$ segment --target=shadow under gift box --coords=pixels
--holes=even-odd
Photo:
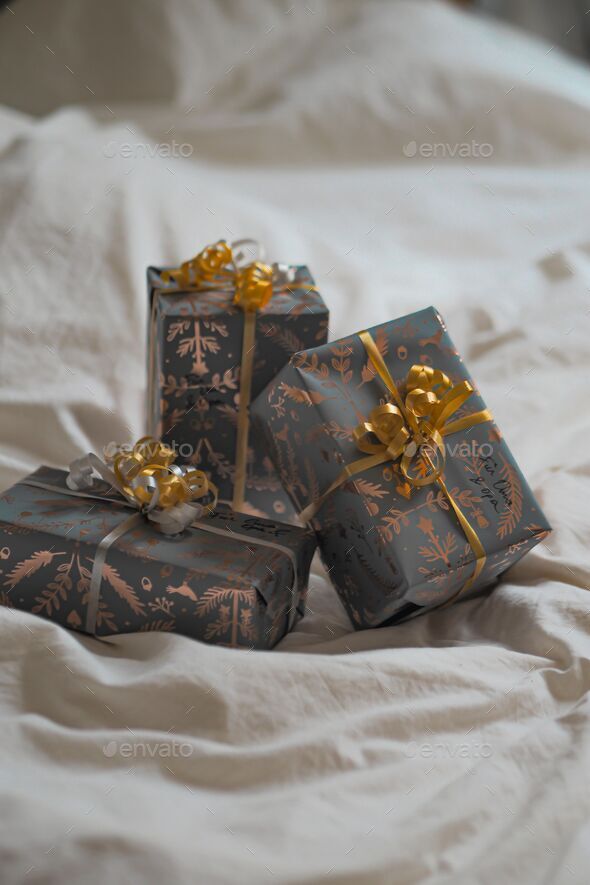
[[[102,570],[95,630],[87,631],[91,575],[99,542],[135,511],[112,499],[113,491],[103,482],[91,491],[99,500],[76,496],[67,488],[65,471],[43,467],[0,495],[0,603],[46,617],[62,625],[99,636],[146,631],[173,631],[211,643],[260,649],[272,648],[303,614],[310,565],[316,544],[312,531],[232,512],[213,514],[175,536],[163,535],[145,518],[110,546]],[[55,487],[55,491],[26,484],[31,480]],[[293,558],[298,576],[295,583]]]
[[[175,448],[179,463],[190,463],[205,471],[218,488],[221,501],[231,503],[234,489],[238,410],[244,312],[233,303],[233,292],[184,290],[162,280],[163,269],[150,267],[148,271],[148,288],[150,295],[150,323],[148,335],[148,432]],[[295,352],[324,343],[327,339],[328,311],[306,266],[297,266],[294,282],[273,295],[268,305],[257,312],[256,323],[252,400],[260,393]],[[249,436],[244,512],[294,522],[295,514],[288,496],[283,489],[263,443],[251,426]]]
[[[443,476],[446,486],[483,545],[486,554],[481,572],[470,588],[464,585],[475,572],[476,556],[447,497],[437,482],[421,487],[410,486],[400,471],[399,461],[388,460],[359,473],[329,494],[310,522],[316,530],[322,559],[355,627],[364,628],[396,622],[455,599],[465,597],[488,585],[549,533],[550,527],[493,420],[444,437],[446,460]],[[379,376],[358,334],[295,355],[252,406],[253,419],[265,435],[269,451],[298,513],[315,503],[348,466],[363,457],[353,438],[353,429],[367,420],[374,407],[394,400]],[[454,385],[467,380],[476,388],[449,336],[440,314],[433,307],[369,329],[403,400],[408,369],[415,364],[437,368],[447,374]],[[477,388],[451,420],[486,409]]]

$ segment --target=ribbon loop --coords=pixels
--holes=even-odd
[[[442,370],[416,364],[408,372],[405,384],[405,400],[401,395],[387,369],[378,372],[398,405],[390,403],[376,407],[371,411],[368,421],[360,423],[353,433],[353,439],[361,451],[373,454],[381,454],[384,460],[400,461],[401,472],[411,486],[420,487],[434,483],[444,471],[446,454],[443,437],[448,420],[473,393],[473,387],[466,380],[454,386]]]
[[[142,513],[165,534],[178,534],[193,521],[216,508],[218,490],[203,471],[187,466],[180,466],[173,463],[176,457],[174,450],[151,437],[143,437],[130,450],[119,447],[109,454],[107,461],[112,462],[112,470],[93,453],[72,462],[66,482],[69,488],[76,490],[92,488],[96,474],[114,488],[133,506]],[[212,498],[209,504],[195,502],[204,497]]]
[[[236,289],[234,299],[234,303],[246,311],[256,311],[266,306],[273,296],[273,272],[271,267],[260,262],[255,262],[237,272],[235,280]]]
[[[358,448],[362,451],[373,454],[383,453],[387,452],[392,459],[399,457],[405,444],[409,440],[410,435],[405,425],[403,416],[398,407],[389,403],[373,409],[369,416],[369,420],[358,425],[353,432],[353,438]],[[378,442],[372,442],[371,438],[376,438]]]

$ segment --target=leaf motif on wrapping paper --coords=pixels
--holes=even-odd
[[[358,386],[359,387],[374,380],[376,373],[371,367],[370,363],[367,362],[361,369],[361,380]]]
[[[380,534],[390,543],[393,538],[391,530],[398,536],[401,532],[402,527],[408,527],[410,523],[409,515],[425,508],[430,513],[436,513],[437,506],[444,510],[448,509],[448,503],[442,490],[435,491],[429,490],[424,501],[414,507],[408,507],[403,509],[395,507],[389,508],[383,519],[383,522],[379,529]]]
[[[517,473],[514,469],[506,460],[501,458],[503,465],[499,475],[502,485],[502,489],[501,493],[506,501],[506,508],[500,515],[497,530],[498,537],[503,539],[515,529],[522,516],[523,495],[521,483]],[[498,483],[494,486],[498,489]]]
[[[384,489],[381,484],[374,483],[366,480],[361,477],[354,478],[355,487],[364,495],[368,497],[380,499],[388,496],[390,493],[388,489]]]
[[[151,621],[141,625],[138,632],[170,632],[174,630],[175,626],[175,619],[166,620],[162,619],[156,619],[158,620]]]
[[[158,611],[162,612],[165,616],[170,616],[172,612],[172,601],[167,599],[163,597],[156,597],[154,600],[149,602],[148,605],[150,611],[154,612]]]
[[[110,585],[120,598],[125,601],[136,615],[145,615],[144,606],[131,586],[123,579],[115,568],[107,563],[104,563],[102,571],[102,576]]]
[[[12,589],[22,581],[27,576],[52,563],[54,557],[65,555],[65,551],[55,552],[44,550],[33,553],[31,557],[23,560],[18,563],[7,576],[5,581],[3,582],[4,586],[8,586]]]
[[[345,427],[333,419],[328,422],[313,426],[307,435],[306,439],[310,442],[315,442],[322,436],[326,435],[334,439],[352,441],[354,427]]]
[[[289,385],[282,381],[279,385],[279,389],[284,393],[286,397],[298,403],[310,406],[323,402],[327,397],[317,391],[309,391],[306,389],[302,389]]]
[[[275,324],[268,324],[264,323],[259,326],[261,334],[275,342],[278,345],[286,352],[290,354],[296,353],[305,349],[305,344],[288,327]]]
[[[271,407],[275,413],[274,418],[278,419],[286,416],[286,411],[285,404],[286,400],[284,396],[278,396],[276,403],[270,403]]]
[[[429,517],[421,516],[417,524],[417,528],[425,534],[429,539],[432,544],[419,547],[419,553],[430,562],[442,561],[448,569],[450,566],[450,556],[456,549],[457,542],[455,536],[452,532],[447,532],[444,539],[435,531],[433,522]]]
[[[226,633],[230,630],[231,624],[230,606],[222,605],[219,608],[219,615],[217,620],[212,622],[207,626],[204,637],[207,640],[215,638]]]
[[[79,576],[76,586],[77,591],[84,594],[89,592],[91,576],[91,571],[81,563],[80,556],[76,557]]]
[[[35,614],[43,612],[50,618],[54,611],[59,611],[62,602],[66,602],[68,591],[72,589],[73,583],[70,576],[75,556],[73,553],[70,561],[59,565],[54,580],[48,583],[46,589],[42,591],[40,596],[35,598],[37,605],[32,607],[31,611]]]
[[[213,373],[209,387],[219,392],[238,391],[238,370],[236,369],[230,368],[224,371],[223,376],[219,373]]]
[[[454,535],[450,532],[446,534],[444,541],[437,536],[433,546],[425,546],[419,547],[420,554],[430,562],[443,561],[445,565],[450,566],[449,556],[456,548],[456,540]]]
[[[180,321],[171,322],[168,329],[168,333],[166,339],[167,342],[172,342],[177,336],[183,332],[188,331],[190,324],[190,320],[178,320]]]
[[[187,353],[192,353],[195,348],[196,342],[194,338],[186,338],[180,340],[179,344],[176,351],[177,354],[182,357],[187,355]]]
[[[108,610],[105,603],[101,600],[98,607],[96,624],[98,628],[105,626],[114,633],[118,632],[117,624],[116,624],[113,613]]]
[[[186,391],[187,384],[186,377],[177,380],[175,376],[169,373],[166,377],[162,376],[160,387],[164,396],[173,396],[178,397]]]
[[[218,608],[223,601],[233,598],[245,603],[252,602],[255,597],[255,590],[252,588],[234,588],[212,587],[205,591],[202,595],[196,607],[196,611],[199,616],[208,614],[216,608]]]
[[[330,374],[329,367],[324,363],[320,363],[317,353],[313,352],[309,358],[307,351],[296,354],[292,357],[292,363],[294,367],[300,369],[305,372],[311,373],[316,375],[324,381],[328,381]]]
[[[243,588],[237,587],[211,587],[203,594],[196,607],[197,617],[205,617],[217,610],[218,614],[217,620],[209,623],[206,628],[205,639],[224,637],[231,646],[236,646],[239,637],[251,641],[255,638],[254,627],[250,616],[243,620],[243,611],[249,609],[252,613],[257,597],[256,590],[252,587]]]
[[[192,372],[198,375],[203,375],[207,373],[208,369],[205,358],[206,353],[217,354],[222,346],[214,335],[203,334],[202,327],[207,331],[211,331],[224,337],[228,336],[226,327],[222,324],[206,320],[192,320],[193,334],[179,340],[176,351],[179,356],[183,357],[189,354],[193,354],[193,361]],[[192,323],[188,323],[187,328],[182,331],[188,331]]]
[[[332,357],[331,363],[332,367],[339,373],[343,384],[348,385],[352,379],[353,373],[352,369],[350,368],[351,364],[351,359],[347,356]]]

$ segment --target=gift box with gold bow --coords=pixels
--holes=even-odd
[[[263,263],[261,247],[253,241],[245,240],[230,244],[222,241],[207,247],[193,259],[174,269],[148,268],[148,286],[150,294],[148,431],[174,447],[182,461],[204,469],[218,487],[221,500],[230,503],[234,510],[291,521],[295,512],[262,445],[250,428],[249,407],[251,400],[268,384],[293,353],[327,341],[328,311],[306,267]]]
[[[212,512],[217,492],[200,470],[176,467],[173,454],[152,440],[140,440],[130,451],[118,455],[110,465],[92,454],[72,463],[69,473],[44,466],[0,495],[0,604],[32,612],[70,628],[100,637],[121,633],[152,631],[173,631],[216,644],[262,649],[270,648],[289,631],[303,611],[309,570],[316,542],[311,531],[233,512]]]
[[[354,624],[360,628],[398,621],[469,595],[491,583],[551,531],[549,525],[458,354],[436,309],[430,308],[294,356],[252,406],[253,419],[265,435],[268,448],[299,515],[316,529],[323,562]]]

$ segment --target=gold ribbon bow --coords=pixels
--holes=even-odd
[[[178,268],[162,272],[162,280],[167,283],[173,281],[179,286],[189,289],[235,291],[233,302],[245,311],[256,311],[266,306],[273,296],[273,268],[259,260],[246,261],[249,241],[241,241],[231,244],[224,240],[207,246],[193,258],[185,262]],[[257,253],[252,249],[253,254]]]
[[[76,491],[93,487],[95,473],[118,491],[128,502],[143,513],[166,534],[177,534],[202,515],[212,512],[216,507],[218,490],[203,471],[190,467],[184,467],[174,464],[176,453],[163,443],[150,437],[142,437],[132,448],[118,447],[110,453],[106,463],[92,453],[72,462],[67,480],[68,487]],[[206,496],[212,500],[206,504],[197,503]]]
[[[113,471],[119,483],[118,487],[122,494],[141,508],[150,506],[156,496],[156,501],[154,505],[165,510],[209,496],[213,500],[205,508],[209,511],[214,510],[217,502],[217,489],[202,470],[190,467],[181,467],[175,464],[176,454],[173,449],[147,435],[139,440],[130,452],[119,448],[113,458]]]
[[[467,380],[453,386],[446,373],[428,366],[413,365],[406,376],[405,397],[401,395],[370,333],[364,330],[359,336],[376,371],[394,401],[371,409],[368,420],[359,424],[353,432],[353,439],[359,449],[369,455],[347,465],[327,490],[300,514],[304,521],[310,521],[334,490],[361,472],[388,461],[399,462],[402,475],[412,487],[422,487],[436,482],[446,496],[473,551],[475,558],[474,572],[456,595],[463,593],[471,587],[483,569],[486,558],[484,546],[445,484],[443,477],[446,453],[443,437],[494,419],[488,408],[451,421],[452,416],[475,391]],[[426,471],[412,468],[419,465],[419,458],[426,467]]]
[[[254,240],[240,240],[230,244],[223,239],[207,246],[197,255],[177,268],[162,273],[162,278],[165,283],[174,282],[181,288],[200,291],[213,290],[234,292],[233,303],[244,312],[244,320],[237,429],[233,508],[238,511],[244,509],[249,429],[249,408],[251,396],[255,347],[256,313],[269,303],[275,290],[292,281],[289,270],[281,265],[268,265],[259,260],[249,260],[251,256],[258,256],[260,249]]]

